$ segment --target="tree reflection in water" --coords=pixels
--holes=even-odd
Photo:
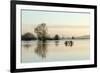
[[[32,45],[26,44],[22,46],[24,46],[24,47],[28,48]]]
[[[58,46],[59,44],[59,40],[55,40],[55,45]]]
[[[35,52],[36,54],[43,58],[46,58],[47,48],[47,44],[48,46],[47,41],[38,41],[37,44],[37,48],[36,46]]]
[[[65,41],[64,45],[65,43],[65,46],[70,46],[71,48],[74,44],[74,42],[73,41]]]
[[[37,45],[34,52],[43,59],[46,58],[47,52],[47,48],[49,45],[49,40],[48,43],[45,39],[45,41],[41,40],[38,40],[37,43]],[[66,47],[72,47],[74,44],[74,42],[72,41],[65,41],[64,43]],[[28,48],[32,46],[32,42],[28,42],[23,45],[23,46],[28,49]],[[55,42],[55,46],[58,46],[60,41],[58,40],[53,41]]]
[[[29,42],[31,41],[25,41],[25,43],[21,45],[27,49],[33,45]]]

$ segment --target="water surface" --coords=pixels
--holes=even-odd
[[[73,41],[73,45],[72,46],[64,44],[66,40],[60,40],[56,41],[58,40],[46,41],[44,42],[35,40],[31,41],[22,41],[21,56],[21,62],[24,63],[28,63],[43,62],[48,62],[55,61],[53,62],[58,61],[67,61],[82,60],[88,60],[90,57],[90,47],[89,43],[90,45],[90,40],[88,39],[84,39],[86,40],[71,40]]]

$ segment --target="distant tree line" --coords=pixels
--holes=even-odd
[[[21,37],[22,40],[42,40],[42,38],[39,38],[32,34],[33,33],[26,32],[28,33],[23,34]],[[45,37],[45,40],[60,40],[60,38],[58,34],[57,34],[53,37],[47,37],[49,36]]]
[[[54,37],[50,37],[47,32],[48,30],[46,24],[47,23],[40,23],[42,24],[38,24],[36,28],[34,28],[34,32],[35,32],[37,36],[36,36],[33,34],[29,32],[26,33],[21,36],[21,39],[24,40],[43,40],[41,41],[50,40],[54,40],[67,39],[87,39],[91,36],[87,35],[89,36],[74,37],[74,36],[68,38],[62,37],[62,38],[57,34],[56,33]],[[52,33],[52,32],[51,31],[51,33]]]

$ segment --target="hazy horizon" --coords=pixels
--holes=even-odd
[[[30,10],[32,11],[28,10],[30,11],[26,10],[22,10],[21,13],[22,11],[22,34],[29,32],[35,34],[33,35],[37,35],[34,33],[34,29],[38,24],[45,23],[46,23],[46,25],[48,29],[48,34],[52,36],[54,36],[56,34],[63,36],[74,36],[89,35],[90,33],[90,14],[88,13],[71,13],[67,12],[69,13],[65,12],[54,12],[50,11],[52,12],[44,11],[34,11]]]
[[[49,34],[47,35],[53,36],[57,34],[61,36],[76,36],[89,35],[90,34],[89,29],[89,27],[66,27],[62,26],[64,27],[48,27],[47,33]],[[28,32],[32,33],[32,34],[36,35],[35,31],[34,33],[34,28],[36,27],[33,27],[29,26],[28,28],[28,25],[25,29],[25,26],[22,31],[22,34],[24,34]]]

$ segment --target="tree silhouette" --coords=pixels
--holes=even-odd
[[[23,40],[36,40],[36,38],[32,33],[28,32],[24,34],[21,36],[22,41]]]
[[[47,34],[47,28],[45,23],[41,23],[43,24],[39,24],[34,30],[35,33],[37,34],[38,40],[46,40]]]
[[[56,34],[54,38],[54,40],[59,40],[60,39],[59,35]]]

